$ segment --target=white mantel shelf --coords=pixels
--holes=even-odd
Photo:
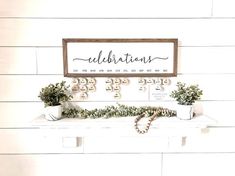
[[[32,121],[32,127],[35,127],[45,129],[67,129],[78,130],[83,136],[98,135],[111,135],[109,134],[123,136],[129,135],[127,136],[133,136],[140,135],[135,131],[134,127],[134,123],[135,117],[127,117],[111,118],[107,119],[103,118],[95,119],[88,119],[68,118],[64,118],[60,120],[56,121],[47,121],[43,115],[38,117]],[[180,135],[186,135],[190,132],[188,131],[201,132],[201,129],[204,129],[217,123],[215,120],[206,115],[202,115],[196,117],[191,120],[181,120],[176,117],[162,117],[153,121],[148,133],[143,135],[176,135],[177,133]],[[144,127],[147,121],[146,117],[139,122],[140,130],[142,126]]]
[[[43,127],[70,128],[77,127],[90,128],[97,127],[102,128],[123,127],[127,127],[134,124],[135,117],[115,117],[106,119],[106,118],[89,119],[69,118],[63,118],[59,120],[55,121],[49,121],[45,119],[43,115],[38,117],[32,121],[33,126]],[[152,122],[152,128],[183,128],[181,127],[190,128],[205,128],[208,126],[213,125],[217,122],[216,121],[210,117],[205,115],[201,115],[189,120],[180,120],[179,118],[175,117],[163,117],[159,118]],[[144,118],[143,121],[139,121],[140,125],[146,122],[147,118]]]

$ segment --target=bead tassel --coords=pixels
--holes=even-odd
[[[143,118],[145,117],[145,114],[144,113],[136,117],[134,126],[136,130],[139,134],[144,134],[148,132],[152,122],[157,118],[161,116],[165,116],[170,117],[175,115],[176,114],[175,111],[170,110],[165,108],[158,108],[157,112],[156,110],[155,112],[151,117],[150,115],[148,122],[146,126],[143,130],[140,130],[138,126],[138,122]]]

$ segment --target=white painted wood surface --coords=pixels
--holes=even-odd
[[[165,17],[207,17],[211,15],[211,8],[212,2],[209,0],[199,0],[195,1],[191,0],[180,0],[176,1],[172,0],[148,0],[144,1],[126,0],[115,1],[103,0],[96,1],[88,0],[84,1],[80,0],[75,1],[73,0],[63,0],[59,1],[53,0],[48,1],[46,0],[26,0],[22,1],[12,0],[2,0],[1,3],[0,17],[44,17],[49,18],[60,17],[91,17],[95,18],[100,17],[108,18],[113,17]]]
[[[0,19],[0,26],[1,30],[0,37],[1,39],[0,46],[62,46],[62,38],[178,38],[181,46],[222,46],[235,45],[235,37],[233,33],[235,29],[235,19],[122,19],[86,19],[88,20],[80,19],[27,19],[17,19],[13,18],[7,19]],[[100,26],[95,28],[95,33],[94,30],[94,26]]]
[[[30,129],[25,128],[27,129],[14,129],[16,130],[4,129],[0,130],[0,137],[2,141],[7,141],[6,143],[2,143],[0,147],[0,155],[5,153],[10,154],[17,154],[48,153],[83,153],[83,148],[82,139],[78,138],[78,144],[80,144],[76,147],[70,148],[64,147],[63,141],[63,137],[66,137],[66,135],[62,136],[61,135],[58,131],[59,130],[48,130]]]
[[[58,130],[28,129],[27,123],[42,113],[43,104],[39,102],[37,96],[41,87],[53,82],[61,81],[63,77],[61,47],[63,38],[71,37],[87,38],[178,38],[180,42],[179,53],[178,78],[173,81],[172,86],[178,80],[190,83],[198,83],[204,91],[203,101],[199,102],[204,113],[214,117],[220,125],[234,126],[233,110],[235,105],[234,82],[234,55],[235,37],[234,4],[233,0],[200,0],[196,1],[180,0],[176,1],[172,0],[122,1],[80,1],[66,0],[59,1],[33,0],[0,0],[0,7],[0,128],[0,137],[1,141],[0,150],[0,175],[14,176],[49,175],[67,175],[69,170],[70,175],[119,175],[159,175],[163,176],[180,175],[234,175],[234,152],[235,145],[233,141],[234,128],[217,127],[193,135],[184,141],[185,145],[181,146],[177,137],[167,138],[160,135],[156,138],[149,136],[145,138],[128,138],[114,137],[86,138],[84,145],[88,148],[64,148],[62,142],[63,137],[80,137],[79,132],[75,129],[70,130],[62,129]],[[129,91],[125,89],[125,94],[121,100],[123,103],[162,105],[169,107],[174,107],[174,103],[167,98],[163,101],[157,101],[151,96],[155,89],[150,87],[145,95],[135,92],[136,81],[134,77],[131,86],[132,96],[127,95]],[[116,100],[108,96],[101,89],[102,81],[98,80],[99,91],[86,101],[77,103],[82,106],[90,108],[103,106],[107,104],[115,104]],[[160,152],[165,151],[161,154],[144,154],[140,152]],[[110,154],[110,153],[121,152],[126,154]],[[103,152],[106,154],[91,154],[97,152]],[[168,150],[164,151],[167,142]],[[138,152],[132,155],[127,152]],[[86,150],[87,155],[81,154]],[[35,155],[29,155],[31,151]]]
[[[230,153],[226,153],[228,154],[168,154],[164,155],[163,160],[163,175],[166,176],[171,176],[178,175],[185,176],[189,175],[193,176],[204,175],[212,175],[217,176],[224,175],[233,176],[235,173],[234,164],[233,164],[235,160],[235,155]]]
[[[146,174],[150,176],[159,175],[161,174],[161,154],[131,154],[127,155],[119,154],[120,155],[114,154],[101,155],[99,154],[90,155],[68,154],[58,154],[52,155],[48,154],[46,155],[0,155],[0,164],[1,162],[0,173],[2,175],[13,176],[17,175],[32,176],[49,176],[53,175],[62,176],[69,174],[71,176],[75,176],[80,175],[84,176],[99,175],[107,176],[114,175],[112,176],[128,175],[132,175],[141,176]]]
[[[38,47],[40,48],[36,48],[37,56],[37,64],[38,74],[63,74],[63,58],[62,47]]]
[[[229,74],[234,73],[234,66],[233,66],[235,54],[235,48],[233,47],[180,47],[179,49],[178,72],[182,74]]]
[[[213,15],[217,17],[235,17],[234,6],[235,8],[235,2],[232,0],[213,0]]]
[[[37,116],[38,114],[42,114],[44,106],[42,103],[32,102],[1,102],[0,105],[1,118],[0,119],[0,126],[3,127],[15,127],[13,126],[19,127],[23,127],[26,125],[22,125],[29,122],[32,121],[32,116]],[[19,118],[15,118],[16,114],[20,117]]]
[[[90,131],[92,135],[99,135],[99,130],[106,130],[113,131],[117,132],[118,136],[121,134],[126,136],[130,133],[131,135],[133,129],[129,127],[133,126],[136,117],[126,117],[106,118],[88,119],[68,118],[64,118],[60,120],[54,121],[47,121],[43,115],[34,119],[29,125],[30,126],[42,128],[54,128],[58,129],[69,128],[67,129],[73,128],[77,128],[81,130],[85,130]],[[209,126],[217,126],[217,121],[211,117],[204,115],[198,115],[190,120],[181,120],[176,117],[161,117],[155,120],[151,123],[151,127],[157,129],[163,129],[167,128],[172,129],[182,129],[199,128],[199,129],[208,127]],[[148,118],[144,118],[139,122],[140,126],[144,126],[148,122]],[[128,131],[126,134],[121,132],[121,128]]]
[[[0,65],[1,69],[0,70],[0,74],[36,74],[36,66],[37,68],[36,61],[36,52],[35,48],[26,47],[22,48],[14,47],[0,47]]]

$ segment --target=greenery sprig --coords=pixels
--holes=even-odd
[[[203,94],[203,92],[199,87],[198,85],[194,85],[186,86],[186,84],[185,83],[177,82],[177,89],[171,92],[170,97],[174,98],[178,103],[178,104],[183,105],[191,105],[196,102],[194,101],[200,100],[200,98]]]
[[[68,90],[69,86],[64,85],[67,83],[64,81],[62,81],[62,82],[54,84],[50,84],[47,86],[41,89],[41,90],[38,97],[44,102],[45,107],[50,106],[54,106],[59,105],[64,102],[66,102],[72,99],[72,95],[68,94]]]
[[[89,110],[81,108],[82,107],[68,108],[64,109],[63,113],[61,114],[65,117],[70,118],[79,118],[83,119],[90,118],[94,119],[99,118],[103,118],[120,117],[133,116],[137,116],[143,114],[145,114],[147,116],[152,116],[155,112],[159,112],[157,114],[158,117],[165,116],[171,117],[176,115],[176,111],[161,107],[143,106],[140,107],[130,106],[118,104],[117,106],[105,106],[107,107],[101,109],[97,109]]]

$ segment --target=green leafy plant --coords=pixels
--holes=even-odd
[[[62,83],[51,84],[41,89],[41,90],[38,97],[44,102],[45,107],[50,106],[62,105],[60,104],[63,102],[65,102],[71,100],[73,98],[71,94],[70,96],[68,89],[70,87],[65,85],[66,82],[64,81],[60,82]]]
[[[178,103],[178,104],[183,105],[191,105],[196,101],[200,99],[203,94],[203,91],[197,86],[199,85],[194,85],[186,86],[186,84],[185,83],[177,82],[177,90],[172,91],[170,95],[170,97],[174,98]]]

